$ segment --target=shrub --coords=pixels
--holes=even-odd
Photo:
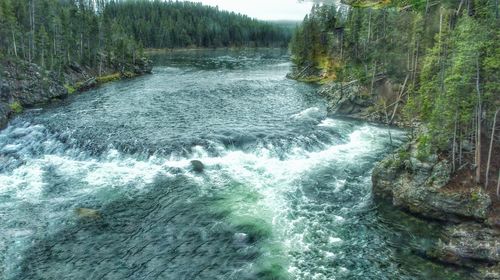
[[[119,80],[121,77],[120,73],[114,73],[109,75],[97,77],[96,79],[99,84],[102,84],[117,80]]]
[[[21,113],[23,110],[23,108],[21,104],[19,104],[21,103],[17,101],[12,103],[9,106],[12,111],[17,114]]]
[[[68,93],[68,94],[72,94],[76,92],[77,91],[76,88],[68,84],[66,84],[63,86],[67,89]]]

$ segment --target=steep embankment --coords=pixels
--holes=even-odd
[[[452,173],[452,165],[446,158],[436,155],[424,156],[419,153],[418,146],[414,143],[410,143],[399,149],[395,154],[388,156],[374,168],[372,179],[374,196],[381,200],[388,200],[395,206],[401,208],[425,218],[440,220],[445,226],[439,243],[426,251],[426,255],[441,262],[468,267],[477,271],[477,276],[481,279],[500,279],[500,248],[498,242],[500,238],[500,219],[498,215],[498,204],[493,193],[489,193],[480,186],[472,182],[472,176],[465,177],[460,173]]]
[[[424,252],[427,257],[438,261],[473,269],[479,279],[500,279],[500,201],[495,189],[498,185],[497,178],[500,170],[498,136],[498,130],[495,126],[496,111],[500,105],[498,82],[499,59],[495,51],[498,47],[498,17],[488,1],[468,1],[467,7],[460,1],[439,1],[433,4],[423,1],[345,1],[351,6],[343,10],[327,5],[314,7],[292,39],[291,49],[296,68],[288,77],[299,80],[324,84],[318,92],[329,100],[329,110],[336,114],[412,128],[409,143],[393,155],[388,155],[373,171],[373,190],[377,202],[389,201],[394,206],[424,218],[439,221],[443,228],[439,243]],[[364,9],[374,7],[383,9]]]
[[[497,185],[495,178],[490,178],[490,188],[486,190],[483,186],[474,182],[474,177],[470,168],[464,165],[457,171],[453,171],[452,163],[445,154],[434,153],[426,154],[418,146],[418,140],[414,139],[394,153],[389,155],[374,167],[372,179],[374,195],[377,201],[390,203],[396,207],[426,219],[437,220],[444,225],[439,242],[425,251],[426,257],[437,261],[473,269],[478,279],[500,279],[500,247],[498,243],[500,236],[500,206],[493,187]],[[388,78],[377,79],[370,94],[370,89],[356,81],[348,83],[330,82],[320,88],[317,92],[326,97],[329,103],[329,109],[331,113],[365,120],[406,126],[402,119],[401,107],[397,105],[401,97],[403,85],[394,86]],[[465,141],[461,144],[466,147],[468,154],[473,152],[472,143]],[[499,164],[494,159],[491,163],[491,170],[498,170]],[[416,134],[424,135],[425,125],[420,125]],[[484,148],[482,167],[486,166],[487,153]],[[492,155],[500,154],[500,146],[493,149]],[[490,142],[483,140],[483,147],[487,146]]]
[[[39,104],[46,103],[58,99],[64,98],[73,93],[86,90],[107,82],[123,78],[129,78],[151,72],[152,68],[151,61],[145,58],[137,60],[135,64],[120,64],[108,66],[101,69],[101,75],[99,75],[99,70],[83,66],[73,63],[67,67],[61,75],[54,72],[46,70],[36,64],[16,59],[8,59],[1,61],[0,82],[0,128],[3,128],[7,123],[10,117],[22,112],[24,108],[29,108]]]

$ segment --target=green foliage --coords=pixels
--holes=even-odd
[[[410,155],[411,156],[409,152],[405,150],[399,150],[398,155],[400,160],[402,160],[402,161],[410,159]]]
[[[66,68],[77,64],[94,68],[106,66],[122,71],[123,65],[132,64],[143,55],[143,48],[216,47],[237,47],[241,46],[264,47],[286,46],[291,36],[291,30],[287,25],[262,22],[242,15],[226,12],[196,3],[180,1],[146,1],[130,0],[116,1],[112,0],[96,1],[68,0],[61,1],[51,0],[0,0],[0,56],[15,57],[36,63],[44,68],[60,72]]]
[[[407,13],[403,15],[395,9],[380,9],[338,8],[332,4],[322,6],[314,5],[310,13],[296,30],[291,42],[290,47],[295,63],[300,67],[314,66],[326,71],[334,79],[343,81],[358,80],[368,86],[371,82],[374,73],[386,73],[402,84],[406,76],[405,70],[409,67],[408,57],[411,52],[416,52],[416,42],[420,40],[424,33],[422,25],[422,17],[415,13]]]
[[[417,140],[417,153],[416,158],[421,161],[425,161],[431,154],[433,151],[432,152],[431,140],[430,136],[426,134],[421,134]]]
[[[9,106],[11,110],[12,111],[17,114],[22,113],[24,109],[23,108],[21,104],[19,103],[21,102],[16,101],[10,104],[9,105]]]
[[[66,89],[69,95],[74,94],[77,90],[76,88],[68,84],[64,84],[64,86]]]
[[[290,47],[295,62],[300,69],[311,65],[335,73],[330,76],[339,81],[357,80],[370,89],[374,74],[382,73],[394,84],[403,84],[408,77],[403,111],[404,117],[409,123],[421,122],[428,128],[428,132],[419,141],[421,158],[426,158],[431,152],[451,150],[453,140],[459,141],[474,134],[474,120],[477,116],[476,107],[481,104],[483,117],[491,119],[493,113],[500,105],[500,84],[498,80],[500,73],[500,23],[494,1],[482,0],[472,0],[465,6],[461,1],[443,0],[430,5],[424,0],[360,1],[346,1],[354,6],[342,9],[333,8],[334,12],[323,6],[316,5],[295,32]],[[477,87],[481,91],[478,99]],[[327,20],[333,16],[335,20]],[[479,82],[477,78],[479,70]]]
[[[119,80],[121,77],[120,73],[114,73],[109,75],[97,77],[96,79],[99,84],[102,84],[117,80]]]
[[[242,15],[224,11],[198,3],[179,1],[131,1],[110,2],[104,11],[104,16],[123,28],[124,32],[132,36],[136,41],[149,48],[174,48],[197,47],[239,47],[243,46],[254,47],[286,46],[291,36],[290,29],[279,25],[260,21]]]
[[[479,201],[480,197],[480,193],[479,190],[475,190],[470,193],[471,197],[471,199],[474,203],[475,202]]]

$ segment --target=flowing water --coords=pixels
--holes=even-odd
[[[373,202],[371,191],[370,172],[375,163],[405,140],[404,132],[392,129],[393,147],[390,142],[387,128],[366,123],[327,116],[325,101],[315,94],[315,87],[284,78],[291,65],[286,54],[279,50],[262,51],[214,51],[180,52],[155,56],[156,66],[152,75],[105,85],[99,88],[38,109],[29,110],[12,121],[0,134],[0,278],[5,279],[456,279],[467,276],[465,272],[433,263],[421,257],[421,252],[439,232],[438,227]],[[199,160],[206,166],[203,173],[194,172],[190,160]]]

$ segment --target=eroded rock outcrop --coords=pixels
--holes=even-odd
[[[358,115],[365,112],[368,107],[373,106],[375,101],[373,97],[368,94],[364,94],[361,86],[358,82],[342,83],[332,82],[320,88],[319,93],[327,98],[330,112],[345,115]]]
[[[439,241],[436,246],[428,251],[428,255],[443,262],[475,268],[480,263],[489,264],[493,266],[497,265],[500,261],[500,232],[475,222],[466,222],[461,224],[447,226],[443,234],[443,239]]]
[[[62,82],[56,74],[45,70],[35,64],[21,61],[6,60],[1,65],[2,70],[0,74],[0,128],[6,124],[9,117],[20,110],[24,107],[28,107],[38,103],[43,103],[56,98],[64,98],[68,93],[64,87]]]
[[[411,143],[402,147],[394,154],[387,157],[374,168],[372,176],[373,186],[373,192],[376,198],[390,201],[394,205],[420,216],[444,221],[444,229],[441,238],[436,244],[426,251],[426,256],[444,263],[468,267],[474,270],[477,279],[500,279],[500,231],[491,220],[490,213],[492,202],[489,195],[480,187],[475,187],[457,190],[450,188],[449,184],[452,171],[449,162],[445,159],[440,158],[436,155],[426,156],[420,156],[416,145]]]
[[[445,159],[440,159],[435,155],[423,159],[419,156],[414,145],[406,145],[397,152],[383,160],[374,168],[372,177],[373,191],[376,196],[391,199],[394,205],[426,217],[448,221],[458,221],[462,219],[470,219],[483,221],[487,219],[491,201],[489,195],[484,192],[482,188],[476,187],[459,192],[449,190],[445,187],[450,180],[451,166]]]

